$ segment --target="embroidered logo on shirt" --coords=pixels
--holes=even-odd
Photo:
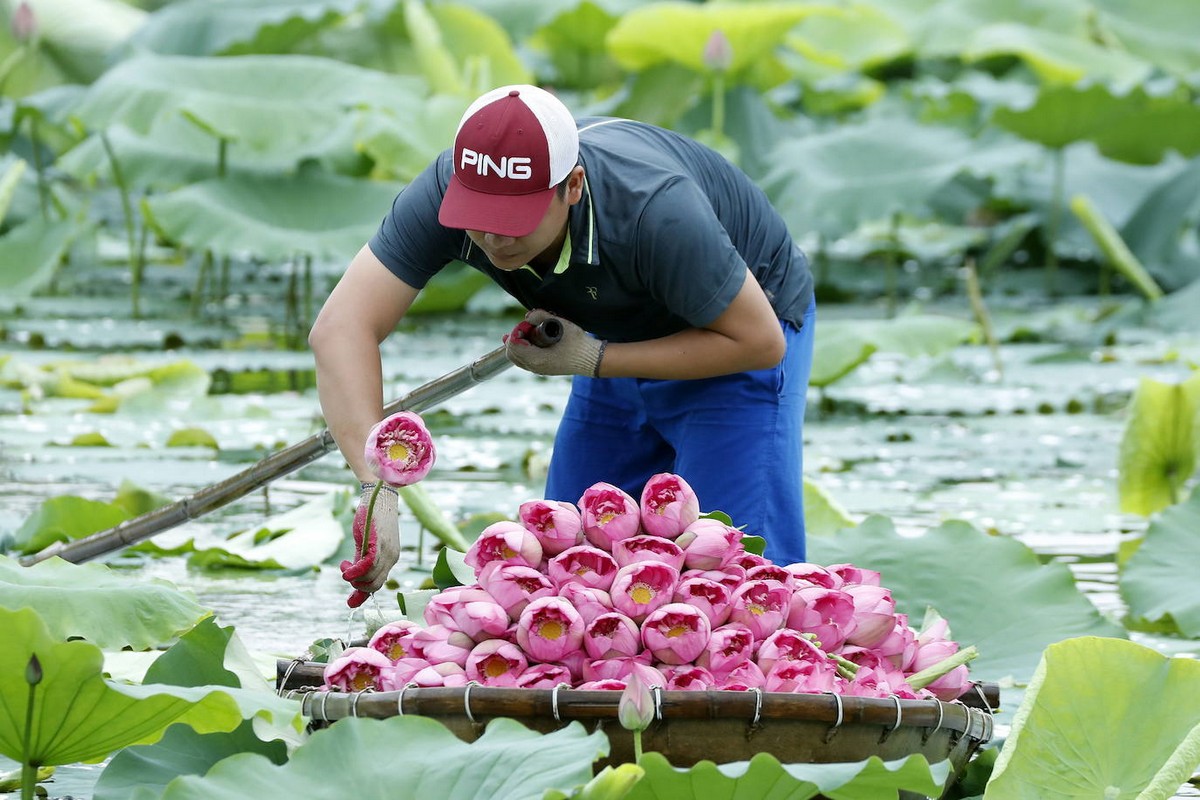
[[[594,300],[598,299],[598,292],[597,287],[593,286],[585,286],[586,291],[593,301]]]

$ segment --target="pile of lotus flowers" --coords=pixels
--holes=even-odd
[[[520,505],[517,520],[489,525],[465,554],[478,582],[441,591],[424,607],[424,626],[412,621],[389,622],[377,630],[365,647],[351,647],[325,668],[326,687],[342,691],[397,690],[406,686],[462,686],[471,682],[490,687],[624,689],[632,673],[645,684],[671,690],[750,690],[953,700],[968,684],[966,653],[946,637],[947,623],[939,619],[918,633],[897,610],[890,590],[880,585],[880,573],[850,565],[776,564],[744,548],[743,532],[715,516],[701,517],[696,494],[681,476],[662,472],[646,482],[639,501],[616,486],[597,482],[576,503],[533,499]]]

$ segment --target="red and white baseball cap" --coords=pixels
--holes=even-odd
[[[551,93],[531,85],[513,85],[496,88],[475,100],[466,110],[459,125],[453,148],[454,170],[439,210],[439,222],[446,227],[479,231],[517,237],[531,233],[543,219],[553,197],[555,187],[564,180],[578,161],[578,135],[575,120],[566,106]]]

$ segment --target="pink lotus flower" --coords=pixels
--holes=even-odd
[[[706,570],[690,569],[684,570],[681,574],[681,581],[693,578],[702,578],[720,583],[729,590],[730,595],[746,581],[746,570],[735,564],[731,564],[721,569]]]
[[[583,641],[584,623],[581,616],[569,602],[557,595],[533,600],[523,611],[517,624],[517,641],[524,652],[537,661],[546,662],[558,661],[569,653],[580,650]]]
[[[586,625],[583,640],[584,648],[590,659],[604,659],[637,656],[642,650],[640,631],[635,622],[623,614],[616,612],[609,612],[596,617],[592,622]]]
[[[367,646],[383,654],[392,662],[415,655],[409,652],[410,648],[408,642],[414,632],[421,628],[416,623],[408,620],[398,620],[386,624],[377,629],[370,639]]]
[[[566,667],[561,665],[543,663],[530,666],[517,680],[517,688],[540,689],[551,689],[561,684],[569,685],[573,682],[570,670]]]
[[[34,38],[38,27],[35,13],[27,0],[22,0],[13,12],[11,22],[11,30],[14,38],[20,43],[28,42]]]
[[[521,504],[518,510],[518,516],[521,523],[525,528],[534,534],[542,545],[544,554],[548,556],[554,556],[569,548],[583,543],[583,532],[581,515],[574,504],[563,501],[541,500],[532,500]]]
[[[916,651],[910,664],[906,665],[905,670],[911,674],[930,668],[959,651],[959,646],[957,642],[948,639],[948,622],[943,618],[938,618],[916,636]],[[959,665],[924,687],[940,700],[949,702],[960,696],[969,684],[969,673],[966,665]]]
[[[746,580],[774,580],[792,589],[796,589],[796,580],[793,574],[786,569],[768,562],[768,563],[746,568]]]
[[[539,598],[556,594],[556,587],[548,576],[531,567],[499,561],[491,561],[479,574],[479,583],[506,612],[511,620],[515,621],[530,601]]]
[[[513,687],[517,685],[517,680],[529,666],[526,656],[517,645],[498,639],[490,639],[478,643],[468,657],[465,669],[468,679],[484,685]]]
[[[410,681],[421,687],[461,687],[467,684],[468,678],[464,668],[458,664],[450,662],[433,664],[411,676]]]
[[[784,625],[790,609],[791,590],[775,581],[749,581],[738,588],[731,598],[731,608],[730,621],[741,623],[749,628],[757,641],[761,641]]]
[[[615,679],[602,679],[598,680],[585,682],[576,687],[578,690],[595,690],[618,691],[623,691],[627,688],[627,684],[623,680]]]
[[[458,630],[435,624],[415,630],[408,641],[413,654],[434,664],[451,663],[464,666],[468,656],[476,643],[469,635]]]
[[[766,673],[763,686],[765,691],[778,692],[818,693],[834,690],[836,671],[831,661],[821,664],[806,660],[782,660],[776,662],[770,671]]]
[[[647,728],[654,719],[655,713],[653,698],[650,689],[650,685],[646,684],[638,673],[631,671],[625,682],[625,687],[618,702],[618,719],[622,727],[632,731],[641,731]]]
[[[689,525],[676,541],[684,550],[684,562],[688,568],[705,570],[720,569],[735,562],[745,551],[741,544],[742,532],[714,518],[703,518]]]
[[[572,681],[578,681],[583,676],[588,658],[586,651],[581,648],[578,650],[567,654],[562,658],[558,660],[557,664],[568,669],[572,677]]]
[[[399,486],[411,485],[425,478],[435,462],[436,452],[429,432],[420,416],[410,411],[400,411],[386,418],[374,426],[367,436],[364,453],[367,465],[375,475],[387,483]]]
[[[715,29],[707,40],[702,53],[702,60],[706,67],[715,72],[723,72],[729,69],[733,62],[733,48],[728,38],[721,29]]]
[[[582,524],[585,536],[594,546],[611,552],[613,542],[636,535],[640,528],[640,513],[638,503],[627,493],[612,484],[600,482],[593,485],[584,492],[578,504],[581,511]]]
[[[712,628],[716,629],[727,621],[731,612],[731,590],[722,584],[706,578],[695,577],[680,581],[675,590],[672,601],[685,603],[694,607],[701,611],[708,617]]]
[[[503,634],[510,622],[507,613],[488,593],[477,587],[451,587],[431,597],[424,610],[424,618],[429,625],[442,625],[450,629],[464,633],[476,642]]]
[[[640,561],[621,568],[616,574],[610,592],[614,610],[623,613],[637,623],[642,622],[648,614],[672,600],[678,578],[678,571],[670,565],[655,561]]]
[[[673,567],[677,572],[683,569],[684,555],[683,550],[675,542],[656,536],[642,534],[614,542],[612,552],[619,566],[624,567],[639,561],[655,561],[665,563]]]
[[[881,585],[881,574],[875,571],[858,567],[852,564],[847,563],[827,566],[827,571],[841,578],[844,584]]]
[[[696,659],[696,664],[706,668],[717,678],[723,679],[743,663],[750,660],[754,652],[754,638],[749,628],[739,624],[730,624],[715,628],[705,648]]]
[[[795,660],[805,660],[820,664],[828,661],[827,655],[813,642],[799,631],[789,628],[783,628],[768,637],[760,644],[755,661],[764,673],[769,673],[778,661]]]
[[[638,672],[648,685],[665,685],[665,679],[660,672],[651,665],[652,657],[649,652],[644,651],[634,656],[621,656],[585,661],[582,677],[588,681],[611,679],[625,681],[631,672]]]
[[[609,593],[603,590],[589,587],[578,581],[569,581],[558,588],[558,594],[572,604],[580,614],[586,624],[591,623],[597,616],[613,611],[612,601]]]
[[[495,561],[526,566],[536,569],[540,567],[543,555],[542,547],[536,536],[517,523],[509,521],[499,521],[486,527],[467,551],[464,558],[465,563],[473,569],[478,577],[487,565]]]
[[[665,666],[660,670],[665,676],[667,690],[703,691],[715,685],[717,681],[709,671],[702,667],[691,665],[679,665],[677,666]]]
[[[550,560],[547,571],[550,578],[561,589],[567,582],[578,582],[588,587],[609,591],[619,566],[610,553],[595,547],[581,545],[564,551]]]
[[[917,651],[916,632],[907,625],[907,615],[897,613],[896,618],[896,625],[881,642],[871,649],[872,652],[887,659],[894,666],[908,673],[914,672],[911,668]],[[852,652],[850,648],[844,648],[847,653]],[[852,660],[856,660],[851,655],[846,656]]]
[[[388,680],[383,682],[388,686],[388,690],[394,690],[414,681],[414,677],[422,671],[431,667],[431,662],[423,658],[403,658],[394,662],[392,670]]]
[[[853,645],[871,648],[880,644],[895,627],[896,623],[894,600],[889,589],[867,584],[847,584],[842,589],[852,598],[854,605],[854,615],[856,624],[847,637],[847,642]]]
[[[788,628],[816,635],[822,649],[828,652],[836,651],[845,643],[847,634],[852,631],[855,623],[853,599],[846,593],[840,590],[817,587],[802,587],[793,592],[786,624]]]
[[[885,698],[895,695],[903,699],[919,699],[918,695],[905,681],[902,673],[892,670],[886,670],[863,666],[858,669],[853,678],[845,682],[839,691],[846,696]]]
[[[699,518],[699,503],[695,493],[687,482],[680,476],[669,473],[660,473],[651,477],[644,486],[641,496],[640,507],[641,526],[649,535],[673,539]]]
[[[840,588],[844,582],[841,577],[830,572],[822,566],[805,562],[798,562],[785,567],[786,570],[794,576],[797,586],[808,584],[820,586],[824,588]]]
[[[749,552],[743,552],[734,563],[749,571],[755,568],[769,565],[773,566],[772,562],[765,558],[764,556]]]
[[[346,649],[341,656],[328,664],[324,670],[324,682],[328,688],[346,692],[359,692],[368,690],[387,691],[392,690],[392,680],[393,666],[391,661],[379,651],[366,647],[352,647]]]
[[[645,646],[659,662],[669,665],[678,665],[694,661],[706,647],[711,634],[708,618],[700,611],[682,603],[668,603],[651,613],[642,624],[642,639]]]
[[[745,661],[735,667],[726,675],[721,678],[717,688],[724,690],[744,691],[756,688],[762,688],[765,683],[765,675],[756,663],[752,661]]]
[[[950,702],[960,697],[971,683],[969,672],[966,665],[958,665],[945,674],[926,685],[924,691],[945,702]]]

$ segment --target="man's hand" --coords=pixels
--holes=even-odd
[[[541,309],[536,309],[529,312],[523,322],[519,323],[505,339],[507,357],[516,365],[531,372],[544,375],[580,375],[598,378],[606,341],[591,337],[578,326]],[[554,320],[561,326],[562,336],[557,342],[546,347],[538,347],[528,338],[530,331],[547,320]]]
[[[355,561],[342,561],[341,567],[343,579],[349,582],[356,590],[346,601],[351,608],[359,607],[369,595],[382,587],[391,569],[398,561],[400,552],[398,517],[398,494],[395,488],[386,484],[364,483],[353,524],[355,547]]]

